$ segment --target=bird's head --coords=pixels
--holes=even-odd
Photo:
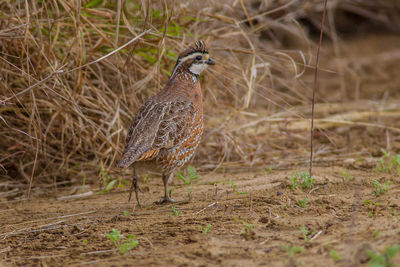
[[[185,71],[197,76],[201,74],[201,72],[205,70],[209,65],[215,65],[214,59],[211,59],[208,53],[208,50],[204,42],[205,41],[198,41],[194,43],[194,45],[189,47],[180,54],[177,60],[173,73],[175,73],[177,70],[185,72]]]

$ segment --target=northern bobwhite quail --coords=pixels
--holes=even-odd
[[[124,167],[133,166],[133,177],[129,197],[131,199],[132,190],[135,189],[137,203],[140,207],[138,179],[135,166],[136,162],[153,160],[162,170],[162,178],[166,195],[158,203],[175,201],[169,196],[168,183],[172,177],[175,169],[186,163],[193,155],[199,143],[203,130],[203,116],[202,93],[198,76],[210,65],[216,64],[209,56],[207,47],[203,41],[197,41],[180,54],[169,80],[163,89],[144,103],[134,118],[126,139],[124,153],[117,166]]]

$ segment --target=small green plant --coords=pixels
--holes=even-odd
[[[99,192],[100,194],[109,192],[110,191],[115,187],[118,181],[117,179],[112,179],[109,173],[105,170],[101,168],[100,173],[101,184],[103,189],[100,191]]]
[[[244,228],[243,228],[241,233],[244,235],[246,235],[247,232],[248,234],[248,232],[253,230],[254,226],[253,224],[245,224]]]
[[[184,176],[182,172],[179,172],[177,176],[184,184],[189,186],[188,190],[187,190],[189,202],[191,199],[191,195],[193,191],[193,184],[200,176],[201,175],[197,174],[196,170],[193,166],[189,165],[187,168],[187,177]]]
[[[111,191],[116,187],[124,188],[124,184],[128,184],[129,183],[125,180],[124,179],[120,180],[116,179],[112,179],[110,174],[109,174],[107,170],[103,169],[100,165],[100,174],[101,188],[104,188],[97,193],[102,194],[107,193]]]
[[[229,181],[230,186],[231,184],[232,189],[234,192],[238,192],[238,188],[234,181],[230,180]]]
[[[147,183],[149,176],[149,174],[146,174],[142,176],[142,179],[144,183]]]
[[[310,240],[309,236],[312,237],[318,232],[316,231],[310,232],[307,227],[304,226],[300,228],[300,230],[302,234],[302,236],[305,241],[309,241]]]
[[[182,212],[183,211],[178,210],[176,207],[172,206],[172,211],[171,215],[178,216],[180,216]]]
[[[302,234],[304,240],[306,241],[310,240],[309,239],[307,235],[309,234],[309,230],[304,226],[300,228],[300,230]]]
[[[350,173],[346,171],[346,173],[343,169],[342,171],[341,169],[340,174],[342,177],[344,181],[350,181],[354,179],[354,176],[350,174]]]
[[[386,182],[383,184],[379,183],[375,178],[373,181],[373,184],[375,189],[374,193],[376,197],[377,197],[385,193],[389,190],[390,185],[392,182],[390,180]]]
[[[121,213],[123,213],[123,216],[127,217],[130,216],[131,213],[129,211],[125,210]]]
[[[368,217],[373,217],[379,214],[382,209],[383,204],[378,202],[374,202],[368,199],[366,200],[365,200],[364,204],[369,210]]]
[[[393,156],[392,156],[384,149],[382,149],[383,157],[380,158],[376,166],[376,170],[377,172],[394,173],[400,173],[400,154]]]
[[[263,170],[264,174],[264,175],[268,174],[272,172],[274,167],[273,166],[269,166],[269,167]]]
[[[289,188],[292,190],[294,190],[298,187],[299,183],[299,179],[297,175],[291,175],[293,176],[289,177],[291,184],[289,184]]]
[[[380,236],[381,232],[378,230],[374,230],[373,234],[375,238],[378,238]]]
[[[312,188],[315,182],[315,179],[310,177],[309,173],[304,171],[303,171],[299,173],[296,172],[290,176],[289,180],[290,178],[291,183],[289,186],[289,188],[293,190],[297,188],[300,184],[300,186],[303,190]]]
[[[251,239],[255,237],[255,233],[253,229],[254,229],[254,225],[250,223],[248,223],[240,219],[236,218],[233,219],[244,226],[243,227],[240,235],[244,237],[246,240]]]
[[[126,238],[125,242],[122,242],[123,238],[124,240],[125,238],[117,229],[113,228],[111,232],[107,234],[106,233],[106,237],[110,239],[114,244],[119,251],[121,255],[125,254],[126,252],[136,247],[139,243],[135,235],[131,235],[127,238]]]
[[[400,220],[400,216],[398,212],[396,211],[394,207],[390,206],[388,206],[387,209],[391,211],[392,211],[392,215],[396,217],[399,222]]]
[[[304,252],[304,248],[303,247],[295,246],[291,246],[284,244],[282,244],[282,247],[287,253],[290,258],[293,259],[293,258],[296,254]]]
[[[306,208],[308,205],[308,199],[306,198],[302,199],[297,201],[297,205],[302,208]]]
[[[400,249],[400,246],[396,245],[392,246],[387,246],[386,249],[380,252],[375,252],[371,250],[367,250],[366,252],[370,258],[369,262],[367,263],[372,267],[394,267],[396,266],[392,261],[391,259],[396,256]]]
[[[213,224],[208,224],[204,226],[204,227],[200,225],[198,225],[198,229],[202,232],[202,234],[206,235],[209,231],[210,232],[212,225]]]
[[[335,262],[339,261],[343,258],[335,251],[337,250],[331,249],[330,251],[330,255],[333,259]]]
[[[254,225],[249,223],[247,225],[246,223],[242,229],[241,234],[246,240],[254,238],[255,234],[253,230],[254,229]]]
[[[248,194],[248,192],[246,191],[240,191],[238,190],[238,186],[236,185],[234,181],[230,180],[227,182],[231,185],[233,192],[234,192],[238,195],[243,194]]]

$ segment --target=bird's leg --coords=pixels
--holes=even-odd
[[[135,193],[138,206],[141,207],[141,205],[139,197],[139,191],[141,191],[138,184],[138,178],[136,168],[134,163],[133,165],[133,176],[130,191],[129,193],[129,197],[128,202],[129,200],[130,202],[133,189],[135,189]]]
[[[163,179],[164,188],[165,192],[165,195],[161,200],[156,202],[156,204],[168,203],[173,202],[177,202],[169,196],[168,183],[172,178],[173,176],[173,172],[167,174],[163,173],[162,179]]]

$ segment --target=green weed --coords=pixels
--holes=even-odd
[[[235,181],[229,180],[229,184],[230,184],[233,190],[233,193],[234,191],[237,195],[244,194],[248,194],[248,192],[246,191],[240,191],[238,190],[238,186],[233,182]]]
[[[206,233],[210,232],[212,225],[213,224],[208,224],[204,226],[204,227],[200,225],[198,225],[198,229],[203,233],[201,234],[208,234]]]
[[[100,171],[100,176],[102,188],[105,188],[98,192],[100,193],[100,194],[109,192],[110,191],[115,187],[118,182],[118,180],[116,179],[112,179],[110,175],[106,170],[102,169]]]
[[[376,167],[376,171],[382,173],[380,172],[391,173],[400,173],[400,154],[393,156],[392,156],[384,149],[382,149],[383,157],[379,159],[377,164]]]
[[[304,248],[303,247],[295,246],[291,246],[284,244],[282,244],[282,247],[287,253],[290,258],[293,259],[293,258],[296,254],[304,252]]]
[[[142,176],[142,179],[144,183],[147,183],[149,176],[149,174],[146,174]]]
[[[114,244],[119,251],[121,255],[125,254],[126,252],[136,247],[139,243],[135,235],[131,235],[127,238],[126,238],[125,242],[122,242],[123,238],[124,240],[125,238],[117,229],[113,228],[111,232],[105,235],[114,243]]]
[[[297,188],[299,186],[303,189],[308,189],[312,188],[315,182],[315,179],[310,177],[309,173],[304,171],[303,171],[299,173],[296,172],[291,175],[289,179],[290,179],[291,185],[290,183],[289,188],[293,190]]]
[[[300,228],[300,230],[302,234],[302,236],[305,241],[309,241],[310,240],[309,236],[313,237],[317,232],[318,231],[314,231],[310,233],[310,232],[307,227],[304,226]]]
[[[372,217],[378,215],[380,211],[381,209],[382,211],[382,206],[383,204],[378,202],[374,202],[368,199],[366,200],[365,200],[364,204],[369,210],[368,217]]]
[[[330,255],[333,259],[335,262],[339,261],[343,258],[335,251],[337,250],[331,249],[330,251]]]
[[[309,234],[309,230],[304,226],[300,228],[300,230],[302,234],[304,240],[306,241],[310,240],[309,239],[307,235]]]
[[[172,206],[172,211],[171,215],[177,216],[181,215],[182,211],[178,210],[176,207]]]
[[[308,199],[306,198],[302,199],[297,201],[297,205],[302,208],[306,208],[308,205]]]
[[[375,238],[378,238],[380,236],[381,232],[378,230],[374,230],[373,234]]]
[[[386,249],[380,252],[375,252],[371,250],[367,250],[366,252],[370,258],[369,262],[367,263],[372,267],[394,267],[396,266],[392,261],[391,259],[396,256],[400,249],[400,246],[396,245],[392,246],[387,246]]]
[[[189,201],[191,200],[191,196],[193,191],[193,182],[200,178],[200,176],[201,175],[197,174],[196,170],[193,166],[189,165],[187,168],[187,177],[184,176],[182,172],[179,172],[177,176],[184,184],[189,186],[189,188],[187,190],[188,197]]]
[[[273,170],[273,166],[271,166],[263,170],[264,174],[265,175],[271,173]]]
[[[400,220],[400,216],[398,212],[396,211],[394,207],[390,206],[388,206],[387,209],[391,211],[392,211],[392,215],[396,217],[399,222]]]
[[[248,223],[240,219],[236,218],[233,219],[244,226],[243,227],[240,235],[244,237],[246,240],[251,239],[255,236],[255,233],[253,229],[254,229],[254,225],[250,223]]]
[[[350,181],[354,179],[354,176],[350,174],[350,173],[346,171],[346,173],[343,169],[342,171],[341,169],[340,174],[342,177],[344,181]]]
[[[392,182],[390,180],[386,182],[383,184],[379,183],[375,178],[373,181],[373,184],[375,189],[374,193],[376,197],[377,197],[385,193],[389,190],[390,185]]]
[[[243,225],[245,226],[243,227],[241,232],[241,236],[243,236],[246,240],[253,239],[255,235],[255,234],[254,230],[253,232],[254,226],[255,225],[248,223]]]

